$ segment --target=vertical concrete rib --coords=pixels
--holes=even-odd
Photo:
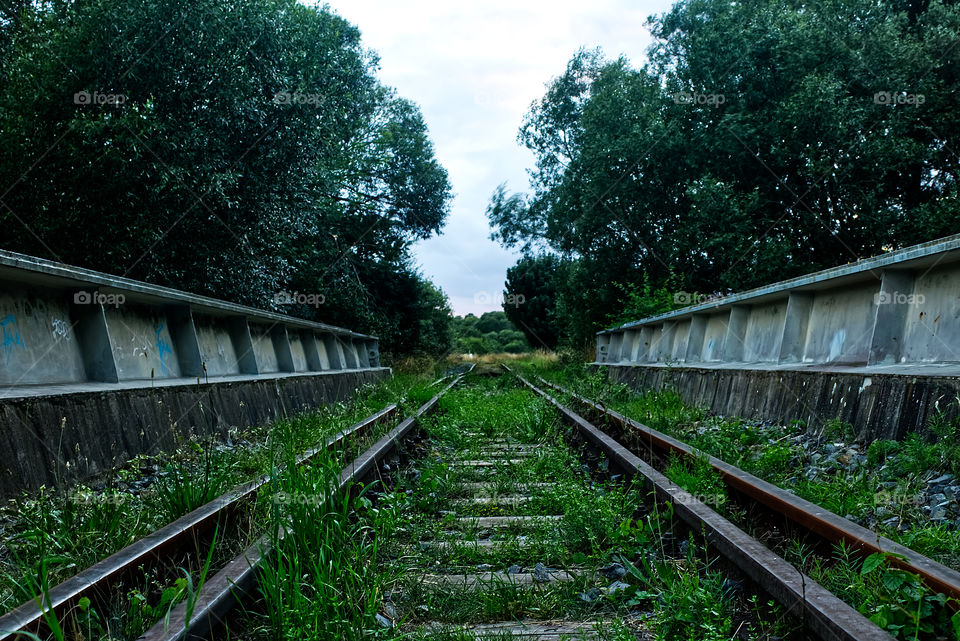
[[[87,378],[91,381],[114,383],[119,382],[118,370],[112,348],[105,312],[102,305],[90,302],[78,304],[76,295],[71,305],[70,312],[75,324],[75,333],[80,344],[84,368]]]
[[[723,360],[734,362],[742,362],[744,358],[744,343],[746,336],[746,329],[751,309],[747,306],[735,305],[730,307],[730,313],[723,348]]]
[[[186,376],[201,377],[205,375],[198,337],[190,306],[186,305],[175,305],[166,307],[169,330],[182,375]]]
[[[270,329],[271,339],[277,359],[279,371],[284,372],[295,372],[295,367],[287,327],[277,324]]]
[[[317,336],[312,330],[301,330],[299,333],[303,347],[309,371],[321,371],[324,369],[317,341]]]
[[[701,314],[693,314],[691,319],[684,358],[684,362],[697,362],[701,361],[701,357],[706,329],[709,316]]]
[[[898,363],[902,355],[904,334],[910,307],[909,301],[914,291],[915,275],[912,270],[884,270],[879,289],[875,297],[876,309],[867,364]]]
[[[805,292],[790,292],[788,299],[780,348],[779,363],[796,363],[802,361],[805,349],[811,312],[813,306],[814,294]]]
[[[259,368],[254,350],[248,322],[246,317],[240,316],[229,317],[230,336],[237,358],[238,369],[241,374],[259,374]]]

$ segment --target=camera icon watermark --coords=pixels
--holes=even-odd
[[[526,300],[525,295],[521,294],[502,293],[494,295],[486,291],[479,291],[474,294],[474,303],[480,305],[498,304],[501,306],[512,306],[517,308],[521,305],[525,304]]]
[[[882,305],[892,304],[899,305],[923,305],[926,297],[922,294],[908,294],[895,291],[891,292],[881,290],[874,297],[874,305]]]
[[[879,491],[875,493],[874,500],[876,506],[887,505],[909,506],[918,507],[926,504],[922,497],[918,494],[909,494],[901,492]]]
[[[672,94],[671,96],[675,104],[694,105],[718,106],[726,102],[726,98],[724,94],[703,94],[695,92],[682,91]]]
[[[312,494],[281,492],[273,493],[272,498],[273,503],[279,505],[309,505],[315,507],[322,505],[324,498],[320,495]]]
[[[273,298],[273,303],[277,305],[291,305],[298,304],[318,308],[325,303],[325,296],[322,294],[310,294],[295,292],[280,291],[275,294]]]
[[[708,506],[719,507],[725,504],[728,500],[726,496],[722,494],[683,494],[676,498],[677,503],[686,505],[689,504],[701,503]]]
[[[90,92],[84,90],[74,94],[73,99],[74,104],[79,105],[123,105],[127,100],[126,94],[115,94],[101,93],[96,91]]]
[[[323,94],[280,91],[274,94],[272,102],[276,105],[308,105],[317,106],[323,104],[324,100]]]
[[[105,294],[98,291],[86,291],[82,290],[74,293],[73,302],[77,305],[90,305],[111,306],[117,308],[125,304],[126,299],[124,294]]]
[[[906,92],[894,92],[883,91],[874,93],[873,98],[874,104],[885,105],[905,105],[918,106],[924,104],[926,99],[924,94],[914,94]]]
[[[693,292],[680,291],[674,294],[673,298],[674,304],[678,305],[687,306],[698,305],[718,300],[722,297],[712,294],[704,294]]]

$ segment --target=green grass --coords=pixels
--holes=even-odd
[[[542,370],[538,373],[592,399],[600,399],[611,408],[684,441],[702,451],[785,488],[840,515],[863,519],[874,519],[881,533],[953,568],[960,568],[960,531],[930,522],[921,510],[919,499],[927,478],[949,471],[960,473],[960,422],[955,411],[937,413],[929,425],[930,435],[911,434],[902,442],[876,440],[866,451],[866,465],[849,472],[835,464],[812,479],[800,473],[814,451],[806,452],[792,439],[803,426],[797,423],[786,426],[758,425],[735,418],[720,419],[685,405],[677,394],[670,390],[633,394],[617,383],[605,386],[601,373],[574,368],[563,371]],[[918,606],[922,615],[927,607],[934,609],[921,619],[933,621],[939,633],[954,633],[951,627],[938,619],[944,610],[935,611],[938,597],[926,594],[927,601],[897,602],[897,595],[875,589],[877,577],[852,580],[858,570],[843,558],[817,567],[817,576],[836,588],[841,597],[870,614],[884,613],[890,626],[904,625],[902,618],[894,617],[890,608]],[[711,494],[719,489],[702,463],[672,459],[666,471],[669,477],[695,494]],[[852,426],[837,419],[825,423],[822,438],[849,442],[854,436]],[[882,523],[894,517],[910,525],[905,531]],[[890,629],[902,638],[909,638],[903,628]]]
[[[11,520],[0,554],[0,612],[13,608],[129,544],[247,480],[278,470],[280,464],[349,426],[393,401],[408,409],[437,392],[427,387],[433,379],[409,374],[361,389],[354,400],[231,434],[238,447],[221,451],[211,442],[187,441],[179,451],[137,458],[107,482],[107,488],[97,491],[84,486],[54,490],[44,489],[11,503],[4,515]],[[106,608],[75,610],[66,625],[80,632],[88,628],[96,633],[85,638],[135,639],[152,623],[156,613],[170,605],[171,590],[179,590],[176,572],[169,574],[152,573],[130,579],[122,594],[114,595]],[[266,519],[253,515],[262,513],[265,507],[261,501],[247,519],[250,528],[218,539],[214,564],[231,558],[257,537]],[[335,456],[340,463],[383,433],[383,426],[364,438],[355,438]],[[156,468],[162,471],[158,481],[135,496],[125,489]],[[201,567],[190,567],[190,580],[198,581]]]

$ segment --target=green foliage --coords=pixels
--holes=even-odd
[[[536,256],[525,256],[507,270],[505,289],[516,301],[523,300],[522,304],[507,304],[505,297],[504,310],[507,316],[526,337],[527,341],[538,349],[555,350],[559,344],[560,328],[556,315],[558,289],[562,284],[565,274],[565,262],[553,254],[543,254]]]
[[[317,8],[292,0],[201,0],[188,6],[173,0],[19,2],[21,10],[0,22],[0,182],[6,185],[3,248],[380,334],[384,351],[445,351],[445,298],[411,267],[411,245],[440,231],[452,196],[446,172],[436,161],[425,123],[417,107],[377,81],[377,57],[362,46],[359,30],[325,7]],[[280,292],[308,294],[323,305],[284,304]],[[119,96],[102,105],[98,96]]]
[[[701,456],[691,459],[687,457],[681,458],[675,453],[671,453],[669,462],[665,470],[665,475],[699,500],[719,511],[726,503],[728,498],[725,485],[719,475],[714,469],[706,456]]]
[[[481,355],[491,353],[522,353],[531,351],[523,332],[518,331],[505,312],[485,312],[479,317],[469,314],[464,317],[454,317],[452,321],[452,329],[454,340],[454,348],[458,353]]]
[[[581,346],[619,309],[641,316],[657,309],[662,289],[709,295],[741,290],[953,233],[959,193],[954,149],[960,136],[960,113],[950,105],[960,86],[960,6],[952,2],[909,3],[865,0],[827,0],[813,4],[773,0],[763,3],[732,3],[721,0],[679,0],[669,11],[650,20],[655,40],[641,69],[624,59],[605,60],[599,51],[580,50],[527,114],[518,138],[536,156],[527,196],[497,189],[487,211],[496,239],[527,254],[547,250],[571,262],[557,289],[555,315],[563,342]]]
[[[195,445],[202,453],[199,465],[185,465],[169,466],[155,484],[153,496],[164,519],[168,522],[172,521],[211,501],[224,493],[234,484],[235,475],[225,455],[215,450],[211,444],[205,448]]]
[[[867,453],[867,461],[868,465],[876,467],[881,465],[892,455],[896,453],[900,450],[900,443],[894,440],[882,439],[878,439],[869,445]]]
[[[706,641],[724,641],[735,638],[732,626],[732,596],[721,573],[707,569],[691,552],[684,563],[661,561],[650,561],[643,556],[639,567],[621,558],[631,576],[639,580],[645,589],[636,593],[634,599],[637,603],[656,598],[656,640],[661,641],[672,641],[676,639],[698,639]],[[690,544],[691,551],[697,546]]]
[[[841,544],[835,550],[835,565],[826,570],[818,561],[812,572],[812,577],[854,605],[863,614],[897,639],[908,640],[932,638],[951,634],[956,635],[960,619],[947,605],[949,600],[945,595],[932,593],[922,582],[919,576],[892,566],[889,561],[897,555],[878,553],[872,554],[861,562],[852,550]]]

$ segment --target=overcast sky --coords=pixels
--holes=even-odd
[[[648,16],[669,10],[671,0],[496,0],[333,0],[328,6],[361,29],[364,45],[381,54],[381,80],[421,106],[440,162],[448,170],[455,197],[443,234],[418,244],[414,251],[424,274],[446,292],[457,315],[498,310],[506,271],[518,258],[489,239],[490,231],[484,213],[489,197],[499,183],[506,181],[513,191],[527,190],[526,168],[533,166],[533,156],[516,142],[517,131],[530,104],[544,94],[546,84],[564,71],[567,62],[580,47],[602,47],[608,58],[625,55],[638,67],[652,38],[645,25]]]

